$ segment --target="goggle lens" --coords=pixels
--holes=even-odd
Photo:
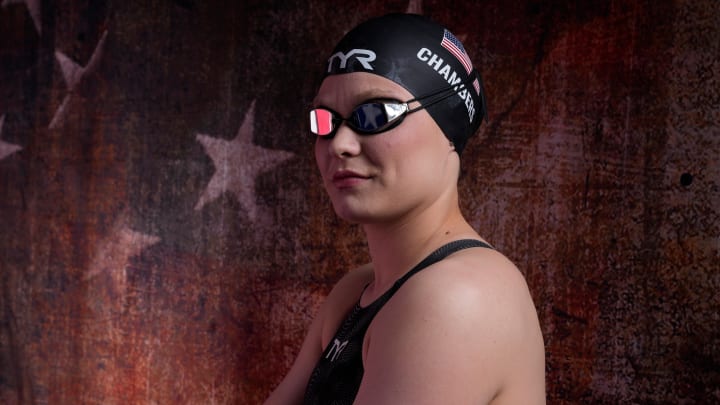
[[[403,102],[395,100],[378,100],[365,102],[355,107],[349,118],[344,118],[339,114],[327,108],[322,107],[311,109],[310,114],[311,133],[321,137],[332,138],[341,124],[344,122],[357,133],[363,135],[377,134],[391,129],[402,122],[405,116],[416,111],[427,108],[452,96],[468,85],[476,76],[474,71],[466,80],[460,83],[446,87],[432,93]],[[423,101],[421,106],[410,109],[409,104],[416,101]]]
[[[319,136],[327,136],[333,133],[335,129],[334,120],[335,119],[334,114],[332,111],[322,108],[317,108],[310,111],[310,118],[311,132]]]
[[[390,129],[401,122],[402,118],[408,111],[407,103],[391,102],[386,103],[380,102],[370,102],[361,104],[354,108],[349,118],[345,119],[337,113],[326,108],[316,108],[310,111],[310,120],[311,132],[317,136],[326,137],[332,137],[343,121],[346,121],[349,127],[359,134],[368,135],[380,133]]]
[[[370,133],[374,132],[388,124],[388,118],[384,110],[384,104],[378,103],[366,103],[355,108],[351,116],[350,121],[352,123],[352,127],[362,133]]]

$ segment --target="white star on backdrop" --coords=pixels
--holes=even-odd
[[[79,65],[63,53],[59,51],[54,52],[60,66],[68,91],[61,104],[55,113],[49,125],[49,129],[56,129],[63,125],[70,101],[78,84],[89,74],[93,72],[98,67],[102,54],[107,35],[107,31],[105,31],[98,42],[86,66],[84,67]]]
[[[5,0],[1,3],[3,8],[13,4],[25,4],[32,19],[35,27],[38,33],[41,34],[41,5],[40,0]]]
[[[161,240],[158,236],[149,235],[134,231],[126,225],[126,217],[124,214],[121,219],[117,221],[107,236],[100,241],[93,257],[86,275],[86,279],[90,279],[103,273],[109,273],[113,282],[112,285],[116,292],[124,293],[127,281],[127,269],[130,259],[138,255],[146,248],[159,242]]]
[[[216,138],[203,134],[197,134],[196,139],[201,143],[212,160],[216,170],[214,174],[195,207],[195,210],[199,210],[206,204],[216,199],[224,192],[230,192],[237,200],[245,210],[250,220],[254,221],[258,218],[259,210],[256,203],[256,197],[254,184],[257,176],[261,173],[291,158],[293,154],[288,152],[268,149],[256,146],[252,142],[254,130],[255,106],[254,100],[247,112],[235,138],[229,141],[221,138]]]
[[[18,151],[22,148],[20,146],[9,143],[2,141],[1,137],[4,124],[5,114],[0,117],[0,160],[1,160],[13,153]]]

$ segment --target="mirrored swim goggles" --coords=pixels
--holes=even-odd
[[[468,80],[442,89],[422,97],[418,97],[404,102],[390,99],[371,99],[354,107],[349,117],[345,118],[332,109],[321,106],[310,110],[310,128],[312,133],[325,139],[332,139],[343,122],[359,135],[372,135],[381,133],[392,129],[401,123],[407,115],[428,107],[445,99],[459,91],[473,78],[472,74]],[[411,109],[408,105],[413,102],[421,102],[427,100],[421,105]]]

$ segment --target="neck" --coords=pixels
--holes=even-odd
[[[433,251],[448,242],[463,238],[480,238],[477,234],[461,215],[456,194],[445,201],[438,201],[433,206],[390,223],[376,223],[362,225],[367,239],[375,277],[366,298],[371,300],[383,293],[400,277]]]

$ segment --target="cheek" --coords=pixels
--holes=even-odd
[[[316,164],[318,168],[322,173],[322,169],[324,166],[324,153],[322,153],[323,149],[322,143],[318,140],[316,140],[314,146],[314,155]]]
[[[418,119],[414,121],[401,124],[394,132],[388,133],[389,136],[383,138],[377,148],[379,153],[396,158],[400,164],[423,163],[428,164],[429,159],[434,161],[449,149],[449,143],[439,130],[430,130],[435,124],[430,117],[421,117],[427,119]]]
[[[331,159],[328,153],[328,141],[317,140],[314,145],[314,156],[317,170],[316,172],[318,176],[316,179],[320,180],[322,187],[327,191],[329,171],[329,167],[331,163],[330,160]]]
[[[428,127],[434,123],[420,120],[419,125],[408,126],[408,131],[402,135],[387,141],[386,151],[395,163],[397,171],[409,177],[408,181],[414,184],[414,180],[431,182],[435,178],[443,175],[450,151],[449,143],[442,133],[438,131],[428,131]]]

